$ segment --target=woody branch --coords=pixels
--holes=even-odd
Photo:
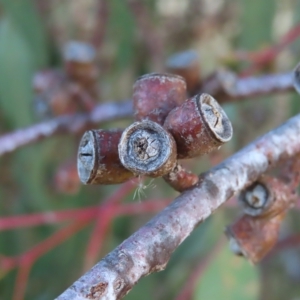
[[[157,271],[162,271],[166,266],[173,252],[191,233],[195,228],[231,197],[258,179],[263,173],[283,160],[288,159],[300,153],[300,115],[297,115],[278,128],[269,132],[206,173],[200,175],[199,183],[194,187],[178,196],[171,204],[111,252],[63,293],[56,300],[85,299],[120,299],[126,295],[141,278]]]

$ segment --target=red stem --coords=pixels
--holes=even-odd
[[[297,24],[292,28],[284,35],[279,43],[268,48],[251,55],[247,55],[247,60],[252,62],[252,64],[247,68],[243,71],[241,75],[246,76],[247,76],[253,73],[259,68],[265,65],[274,60],[279,53],[286,47],[290,44],[294,42],[300,35],[300,24]]]
[[[89,240],[86,252],[84,265],[84,269],[87,270],[92,267],[95,263],[98,255],[103,245],[104,240],[107,235],[108,231],[109,231],[111,222],[115,215],[116,212],[115,205],[116,207],[133,188],[136,184],[134,180],[125,183],[111,196],[98,208],[98,213],[96,223]]]
[[[26,289],[29,276],[32,265],[30,262],[29,264],[25,264],[20,267],[18,271],[14,289],[13,300],[23,300],[25,297]]]

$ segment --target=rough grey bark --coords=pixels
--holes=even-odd
[[[300,153],[300,115],[297,115],[281,126],[258,139],[214,168],[200,176],[199,183],[193,188],[179,195],[172,203],[105,257],[61,295],[56,300],[63,300],[104,299],[109,300],[120,299],[129,292],[139,279],[153,272],[164,270],[174,250],[190,235],[193,230],[227,200],[253,182],[270,167],[275,165],[281,161]]]

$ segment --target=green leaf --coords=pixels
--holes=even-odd
[[[194,294],[194,300],[228,299],[233,300],[254,300],[258,299],[259,291],[259,281],[257,269],[244,259],[233,255],[229,250],[227,244],[213,261],[200,279]]]
[[[257,0],[243,0],[240,2],[241,6],[242,14],[240,19],[241,31],[238,45],[248,50],[256,50],[262,46],[269,44],[272,40],[273,21],[276,8],[276,1],[272,0],[263,0],[265,1]]]
[[[121,70],[131,65],[135,57],[134,54],[134,49],[133,45],[135,40],[134,33],[136,27],[133,16],[131,14],[125,1],[120,1],[114,0],[110,2],[111,12],[109,23],[109,35],[114,37],[116,42],[118,45],[116,57],[116,67]]]
[[[0,110],[3,111],[5,119],[9,121],[12,127],[22,127],[31,124],[31,116],[30,107],[32,99],[31,83],[33,72],[33,67],[30,50],[22,36],[14,26],[10,18],[3,18],[0,24],[0,60],[1,64],[0,71]]]
[[[3,7],[5,15],[12,21],[13,25],[16,29],[19,32],[26,42],[34,59],[33,63],[34,63],[35,68],[39,68],[44,67],[47,63],[49,59],[49,47],[47,39],[46,31],[44,27],[44,23],[42,19],[38,14],[35,8],[34,0],[28,0],[24,1],[16,0],[0,0],[0,3]]]

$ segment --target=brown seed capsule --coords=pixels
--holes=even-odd
[[[134,123],[124,130],[119,145],[119,157],[124,167],[129,170],[138,175],[147,175],[151,177],[157,177],[162,176],[170,172],[176,163],[176,158],[177,154],[175,141],[171,135],[160,125],[154,122],[147,120],[148,121],[136,122]]]
[[[246,214],[263,218],[270,218],[279,214],[293,206],[296,196],[293,190],[291,190],[290,186],[276,178],[271,177],[267,176],[264,176],[247,188],[240,193],[239,198],[239,202],[242,206],[245,214]]]
[[[169,57],[166,63],[166,67],[168,72],[182,76],[185,80],[187,85],[187,90],[190,95],[193,95],[199,92],[200,85],[201,79],[199,60],[199,56],[197,52],[193,50],[187,50],[173,55]]]
[[[80,180],[85,184],[115,184],[124,182],[133,177],[134,177],[133,173],[123,167],[120,161],[118,153],[118,144],[123,130],[91,130],[84,133],[79,146],[77,162],[77,167]]]
[[[187,100],[180,106],[172,110],[167,117],[164,126],[164,128],[172,134],[175,139],[177,146],[178,158],[191,158],[199,156],[212,151],[231,139],[233,130],[231,123],[224,111],[213,97],[207,94],[200,95],[197,95],[192,98]]]
[[[163,125],[165,118],[172,109],[182,104],[187,97],[186,94],[186,84],[183,78],[177,75],[167,74],[152,73],[140,77],[135,83],[133,87],[133,102],[135,113],[135,120],[139,121],[148,119],[161,125]]]
[[[191,188],[193,186],[198,183],[199,179],[199,177],[191,172],[187,170],[177,163],[171,171],[171,172],[164,176],[163,177],[166,182],[178,192],[182,192],[187,189]]]
[[[290,186],[275,178],[267,176],[264,176],[242,192],[239,197],[239,202],[242,204],[245,215],[244,215],[232,225],[227,228],[226,233],[230,240],[234,253],[243,255],[249,259],[254,263],[258,262],[272,249],[276,242],[278,237],[280,226],[289,208],[293,206],[296,198],[296,194]]]
[[[280,226],[285,215],[285,212],[282,212],[276,216],[272,218],[261,218],[253,217],[248,215],[244,215],[232,225],[226,228],[225,232],[229,240],[230,245],[231,249],[235,254],[244,256],[245,257],[255,264],[262,260],[270,251],[276,243],[278,238]]]
[[[65,65],[65,71],[69,78],[74,81],[81,85],[84,89],[90,91],[91,95],[97,97],[97,90],[96,83],[98,76],[98,69],[95,63],[96,52],[93,46],[89,44],[82,42],[75,41],[71,41],[65,45],[63,52],[63,56]]]

